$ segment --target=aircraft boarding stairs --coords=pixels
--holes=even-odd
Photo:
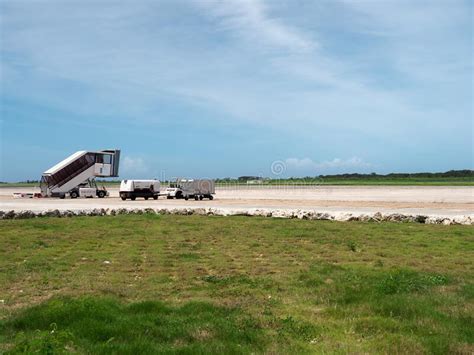
[[[43,196],[59,197],[63,197],[72,190],[76,188],[80,185],[99,177],[117,177],[120,157],[120,150],[103,150],[98,152],[86,151],[78,151],[49,169],[43,173],[41,180],[41,191]]]

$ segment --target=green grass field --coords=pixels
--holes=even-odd
[[[0,353],[125,353],[130,354],[163,353],[472,353],[474,349],[474,227],[463,226],[287,220],[243,217],[226,217],[133,215],[110,217],[49,218],[0,221]]]

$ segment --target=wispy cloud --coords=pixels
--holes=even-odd
[[[284,24],[281,20],[271,16],[268,9],[267,3],[261,0],[235,0],[221,1],[217,0],[205,1],[196,0],[196,5],[205,8],[214,18],[218,23],[220,29],[224,31],[232,31],[238,34],[246,40],[253,42],[257,42],[263,47],[276,46],[292,52],[307,52],[317,47],[317,43],[310,35],[288,25]]]
[[[122,160],[121,167],[121,171],[122,175],[129,177],[135,177],[141,174],[145,174],[150,172],[150,167],[146,164],[144,159],[140,157],[125,156]]]
[[[364,161],[364,160],[358,157],[351,157],[353,158],[346,159],[334,158],[333,160],[318,162],[315,161],[310,158],[289,158],[285,160],[285,163],[289,173],[299,173],[304,172],[311,173],[314,175],[322,173],[342,171],[364,171],[369,168],[373,167],[373,165]]]

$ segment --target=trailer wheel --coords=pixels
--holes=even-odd
[[[149,197],[144,197],[145,200],[148,200]]]
[[[171,196],[167,196],[167,199],[173,199],[173,197]]]
[[[105,191],[101,190],[97,192],[98,199],[99,198],[104,198],[106,194]]]
[[[197,195],[195,195],[194,198],[196,201],[199,200],[199,196]]]
[[[183,198],[187,201],[189,200],[189,197],[187,195]]]
[[[200,195],[199,198],[199,200],[203,200],[204,196],[202,195]]]
[[[209,200],[213,200],[214,198],[211,194],[209,197]]]
[[[152,199],[157,200],[158,198],[158,196],[156,195],[152,197],[154,198]]]
[[[133,196],[129,198],[133,201],[137,199],[135,198],[137,197]]]
[[[71,199],[74,199],[78,197],[79,195],[77,191],[71,191],[70,194]]]
[[[126,197],[122,196],[121,198],[124,202],[126,199]]]

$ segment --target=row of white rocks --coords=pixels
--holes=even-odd
[[[312,210],[292,209],[241,209],[197,208],[186,208],[154,209],[150,208],[140,209],[131,209],[121,208],[119,209],[66,210],[50,210],[37,212],[28,210],[20,211],[0,211],[0,219],[23,219],[45,217],[63,217],[86,216],[105,216],[143,214],[152,214],[193,215],[216,216],[254,216],[280,218],[295,219],[320,220],[347,221],[384,222],[409,222],[429,224],[437,224],[452,225],[456,224],[467,225],[474,225],[474,216],[456,216],[446,217],[402,214],[394,213],[390,214],[374,213],[357,214],[351,213],[323,213]]]

